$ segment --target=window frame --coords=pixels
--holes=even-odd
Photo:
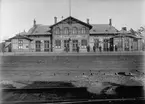
[[[44,40],[44,52],[48,52],[50,48],[50,41],[48,40]]]
[[[77,27],[73,27],[72,32],[72,34],[77,35],[78,33],[78,28]]]
[[[64,35],[69,35],[69,29],[70,28],[66,27],[64,29]]]
[[[61,40],[57,39],[56,41],[55,39],[55,48],[61,48]]]
[[[23,40],[22,39],[18,39],[18,44],[23,44]]]
[[[19,50],[23,49],[23,45],[21,44],[19,44],[18,47]]]
[[[86,34],[86,29],[87,28],[83,27],[81,29],[81,34]]]
[[[55,28],[55,33],[56,35],[60,35],[61,31],[60,33],[60,28],[58,27]]]
[[[87,39],[82,39],[81,42],[81,46],[82,48],[86,48],[88,43]]]
[[[23,40],[22,39],[18,39],[18,49],[21,50],[23,49]]]

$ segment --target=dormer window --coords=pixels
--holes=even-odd
[[[55,30],[55,34],[58,35],[60,35],[60,28],[58,26]]]
[[[67,35],[69,34],[69,29],[70,28],[66,27],[64,29],[64,34]]]
[[[73,34],[77,34],[78,30],[76,27],[74,27],[72,32]]]

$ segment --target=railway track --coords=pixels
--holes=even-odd
[[[60,100],[46,101],[5,101],[1,103],[3,104],[144,104],[145,102],[145,98],[125,98],[125,99],[123,98],[121,99],[85,99],[75,100],[77,99],[71,100]]]
[[[130,96],[126,96],[120,95],[122,96],[115,95],[111,96],[107,95],[103,95],[101,94],[99,95],[93,94],[87,91],[88,90],[84,87],[78,87],[80,88],[70,86],[68,87],[56,87],[38,88],[21,88],[23,89],[7,88],[1,89],[2,93],[2,96],[7,95],[9,95],[9,97],[5,98],[2,99],[2,104],[125,104],[123,103],[132,104],[144,104],[145,102],[145,97],[142,95]]]

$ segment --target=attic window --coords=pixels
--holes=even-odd
[[[64,34],[67,35],[69,34],[69,29],[70,28],[66,27],[64,29]]]
[[[74,27],[72,32],[73,34],[77,34],[77,29],[78,28]]]
[[[86,32],[86,28],[84,26],[81,30],[82,34],[85,34]]]
[[[96,30],[92,30],[95,32],[96,32]]]
[[[35,31],[35,33],[38,33],[38,31]]]

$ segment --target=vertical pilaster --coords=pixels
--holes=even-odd
[[[41,52],[45,51],[44,50],[44,40],[41,40]]]
[[[72,52],[72,48],[73,44],[72,39],[71,40],[69,43],[70,48],[70,52]],[[79,41],[78,40],[78,42],[79,42]]]
[[[122,44],[123,48],[122,46],[122,51],[126,50],[125,49],[125,45],[124,36],[122,39]]]
[[[131,46],[131,38],[129,38],[129,51],[132,51]]]

